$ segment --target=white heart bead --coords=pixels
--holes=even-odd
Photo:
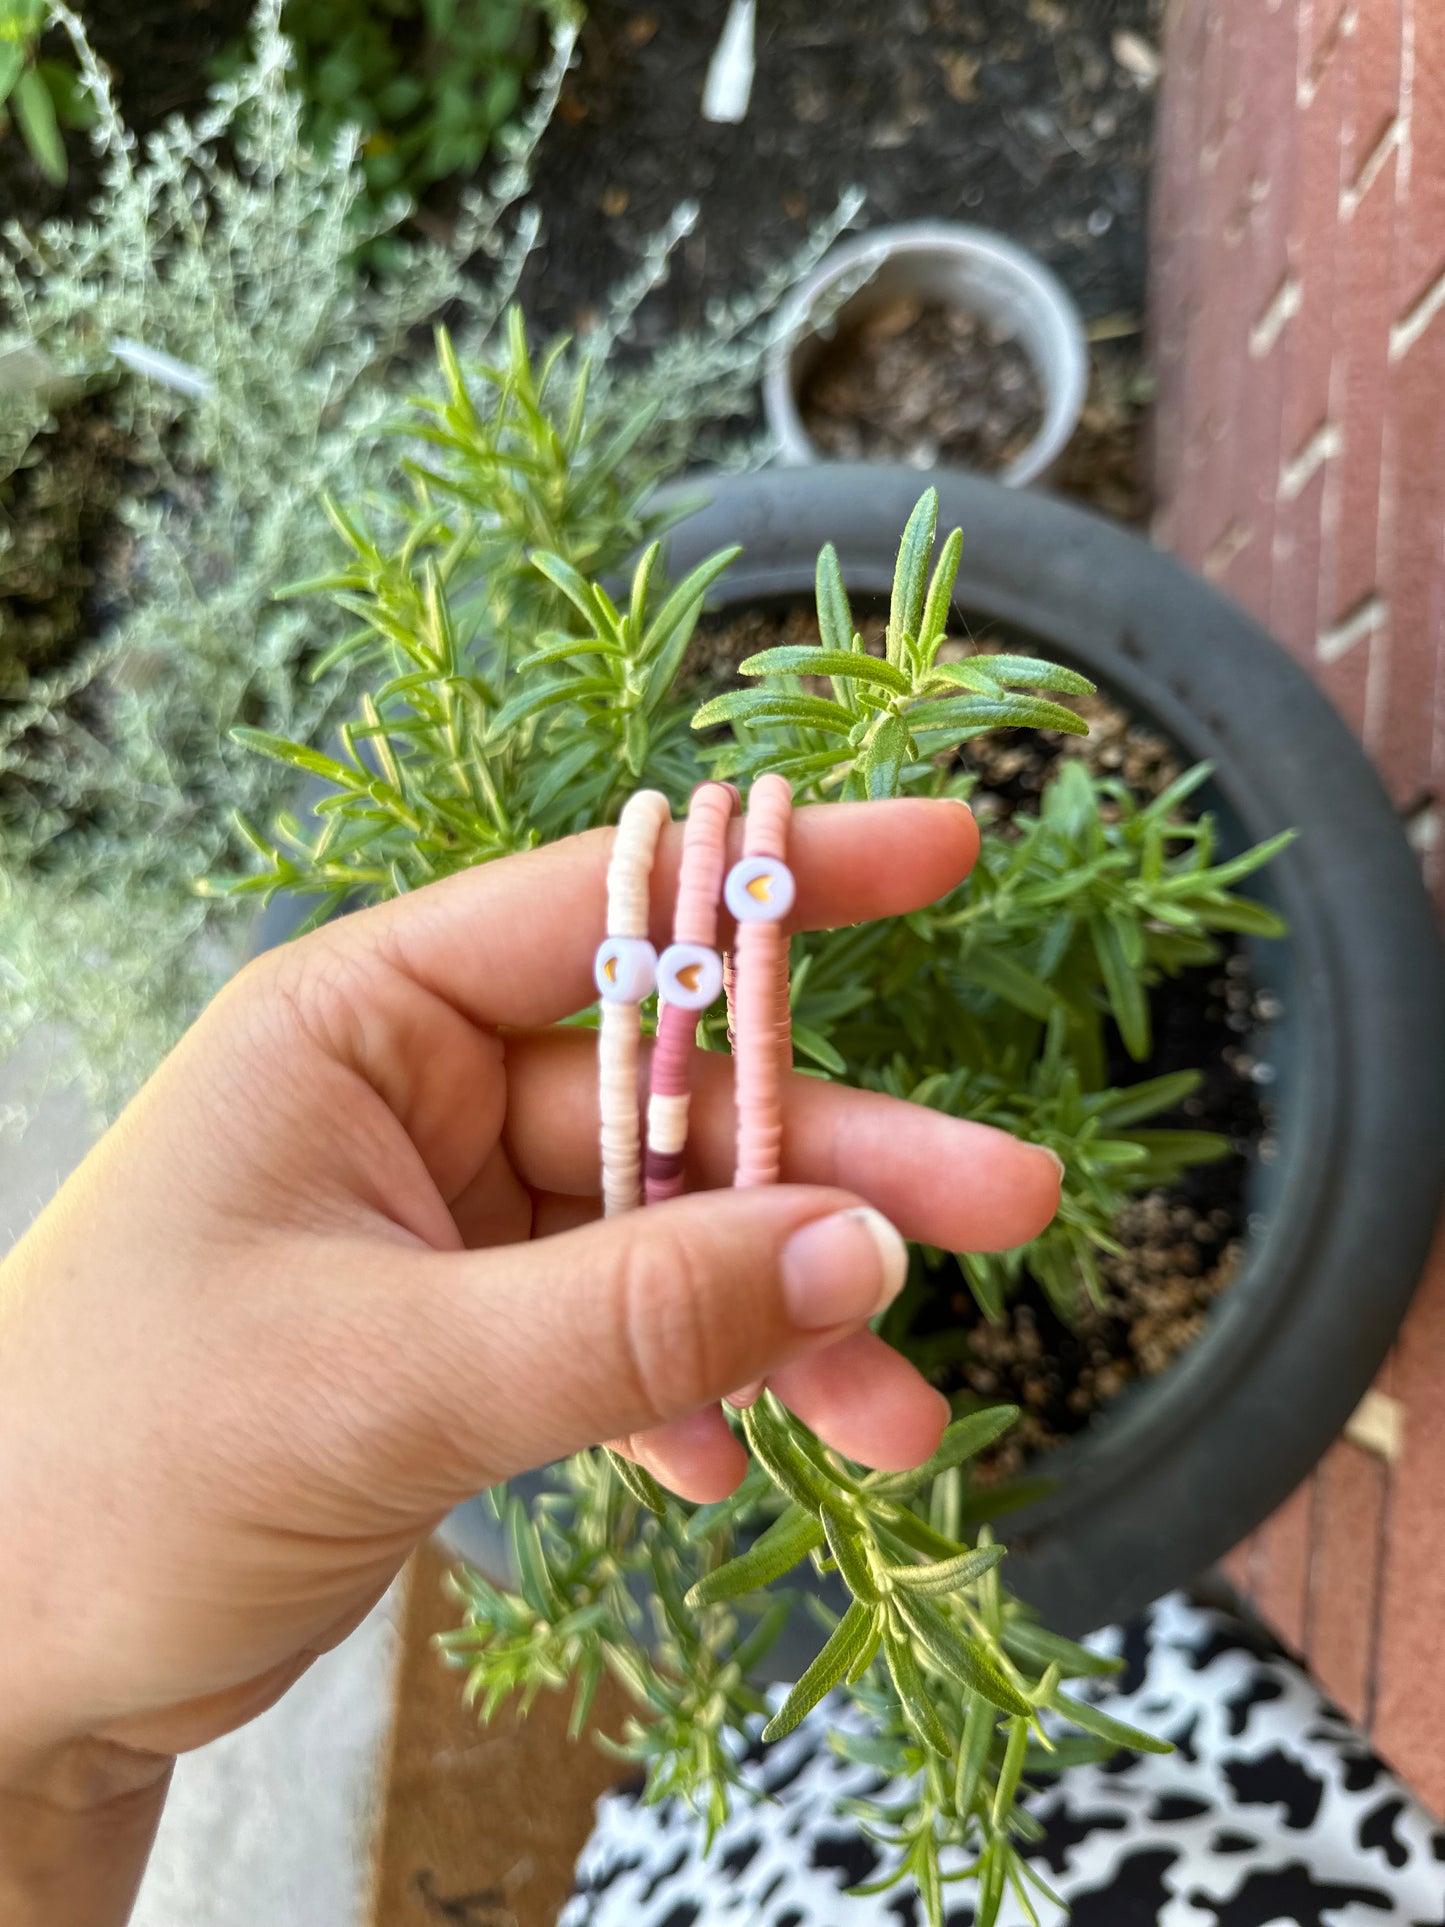
[[[608,936],[598,948],[594,966],[594,982],[603,1001],[627,1004],[639,1004],[654,990],[657,973],[657,956],[653,945],[645,939]]]
[[[718,952],[704,945],[689,943],[674,943],[663,952],[657,967],[658,990],[664,1001],[678,1008],[700,1012],[709,1007],[721,993],[723,978],[722,960]]]
[[[724,894],[727,907],[738,922],[769,922],[781,920],[792,908],[795,897],[795,882],[787,865],[778,859],[760,856],[744,858],[732,867],[726,880]]]

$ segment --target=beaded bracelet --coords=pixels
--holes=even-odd
[[[724,899],[738,926],[736,944],[724,977],[728,993],[729,1035],[734,1055],[737,1119],[736,1186],[751,1186],[776,1182],[780,1170],[782,1129],[781,1084],[792,1063],[787,941],[781,926],[795,899],[795,883],[786,861],[791,791],[785,778],[771,773],[758,778],[750,793],[744,835],[744,857],[728,872]]]
[[[732,785],[708,781],[697,788],[690,801],[682,852],[672,941],[658,962],[659,1013],[647,1117],[647,1141],[644,1170],[646,1200],[650,1205],[681,1194],[697,1015],[713,1003],[722,988],[723,962],[716,948],[717,905],[723,882],[728,821],[740,799]]]
[[[659,840],[671,814],[667,799],[657,791],[640,791],[629,798],[620,815],[607,874],[607,935],[595,955],[594,978],[600,997],[598,1055],[601,1159],[604,1214],[608,1217],[637,1206],[641,1200],[641,1126],[637,1086],[641,1026],[640,1005],[655,987],[658,957],[648,937],[650,879]]]

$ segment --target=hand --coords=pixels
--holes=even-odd
[[[366,1614],[414,1545],[454,1504],[496,1480],[602,1440],[621,1440],[680,1493],[703,1500],[731,1490],[745,1463],[716,1400],[760,1377],[839,1450],[875,1465],[913,1465],[933,1449],[946,1415],[943,1399],[866,1327],[898,1280],[891,1229],[945,1248],[1009,1248],[1037,1234],[1057,1206],[1058,1169],[1048,1153],[918,1107],[797,1076],[787,1094],[784,1185],[728,1190],[733,1136],[728,1059],[699,1060],[688,1197],[619,1219],[598,1222],[595,1065],[590,1033],[546,1027],[589,1003],[610,836],[602,831],[474,870],[331,926],[252,964],[220,995],[0,1269],[0,1782],[86,1805],[86,1793],[54,1793],[99,1764],[98,1786],[162,1784],[169,1758],[256,1715]],[[797,928],[876,918],[929,903],[964,877],[978,848],[973,817],[951,801],[802,808],[793,819]],[[674,828],[660,857],[653,896],[662,940],[681,841]]]

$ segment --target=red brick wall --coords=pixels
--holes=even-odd
[[[1445,0],[1173,0],[1168,10],[1154,213],[1153,339],[1159,390],[1155,449],[1159,540],[1239,598],[1322,683],[1378,763],[1440,901],[1445,901],[1438,801],[1445,769]],[[1342,1440],[1307,1484],[1229,1562],[1269,1619],[1436,1811],[1445,1807],[1445,1250],[1439,1253],[1380,1386],[1404,1406],[1402,1449],[1393,1463]]]

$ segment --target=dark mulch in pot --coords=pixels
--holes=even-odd
[[[1119,1086],[1186,1069],[1202,1072],[1201,1086],[1178,1110],[1149,1123],[1222,1133],[1234,1147],[1230,1158],[1193,1168],[1174,1187],[1141,1195],[1127,1203],[1112,1227],[1122,1253],[1101,1258],[1106,1301],[1065,1324],[1031,1278],[996,1326],[983,1318],[956,1265],[946,1260],[916,1329],[929,1343],[931,1371],[944,1390],[1019,1403],[1024,1416],[981,1468],[984,1483],[1012,1477],[1032,1458],[1078,1432],[1132,1384],[1160,1374],[1201,1335],[1211,1306],[1237,1272],[1247,1229],[1246,1179],[1251,1160],[1272,1155],[1270,1123],[1257,1060],[1258,1038],[1278,1012],[1271,995],[1254,984],[1243,947],[1226,935],[1218,964],[1185,972],[1151,992],[1154,1046],[1149,1062],[1135,1065],[1116,1043],[1110,1054],[1109,1076]],[[1182,761],[1168,738],[1103,694],[1068,700],[1090,723],[1087,737],[1025,730],[995,732],[965,746],[958,760],[978,778],[972,803],[979,818],[1005,836],[1014,816],[1034,811],[1059,759],[1078,756],[1094,774],[1119,778],[1143,800],[1158,795],[1181,773]],[[735,681],[737,662],[767,647],[818,643],[817,622],[810,606],[736,611],[702,621],[685,669],[688,685],[701,695]],[[869,613],[859,620],[868,645],[881,654],[883,618]],[[939,1348],[934,1341],[945,1332],[958,1340]]]
[[[998,328],[967,309],[907,299],[891,303],[855,327],[844,328],[825,349],[802,385],[798,407],[806,430],[819,448],[836,457],[904,460],[924,469],[942,462],[997,473],[1020,456],[1037,434],[1043,419],[1041,392],[1032,364],[1013,331]]]
[[[834,0],[773,0],[758,9],[757,71],[748,116],[734,127],[700,119],[702,87],[727,9],[719,0],[593,0],[576,70],[542,146],[535,188],[547,235],[525,289],[529,314],[553,327],[585,327],[610,285],[636,268],[645,246],[685,198],[698,201],[701,217],[641,322],[645,339],[699,324],[709,300],[748,290],[770,266],[787,259],[851,184],[866,191],[865,225],[928,218],[973,221],[1007,233],[1054,266],[1090,316],[1142,309],[1145,289],[1145,209],[1153,114],[1153,87],[1115,53],[1120,33],[1157,43],[1159,0]]]

